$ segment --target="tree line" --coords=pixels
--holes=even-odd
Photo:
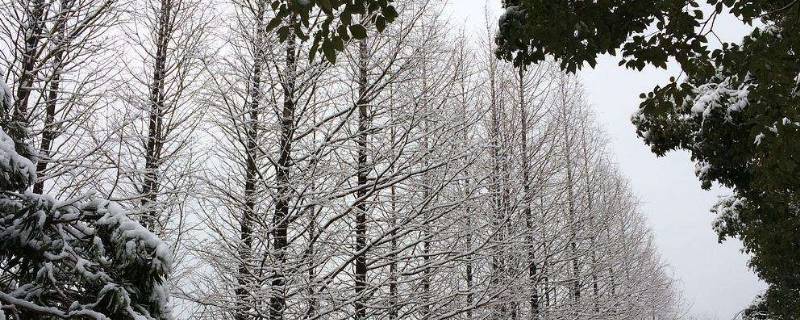
[[[497,56],[521,66],[550,58],[557,60],[562,70],[574,72],[586,65],[595,66],[598,55],[609,54],[620,58],[619,66],[640,71],[647,66],[666,69],[668,61],[680,66],[681,72],[640,95],[639,110],[632,119],[638,135],[656,156],[662,156],[673,150],[688,150],[696,167],[695,174],[705,190],[717,183],[731,190],[731,195],[719,201],[710,210],[715,216],[714,229],[721,242],[729,238],[741,240],[753,271],[769,286],[742,313],[746,319],[800,319],[800,265],[798,228],[799,206],[798,160],[800,124],[797,120],[800,103],[800,49],[800,0],[766,0],[762,1],[728,0],[687,1],[679,0],[588,2],[536,0],[503,0],[505,14],[499,23]],[[724,16],[750,30],[740,38],[729,41],[721,39],[717,32]]]
[[[394,1],[397,18],[383,26],[371,15],[354,13],[345,24],[347,39],[331,40],[340,52],[336,63],[314,59],[315,43],[293,31],[316,23],[298,14],[285,14],[275,1],[243,0],[217,3],[201,0],[157,0],[122,2],[109,0],[8,1],[2,8],[2,64],[9,84],[3,129],[11,135],[21,130],[32,152],[32,185],[22,185],[25,192],[72,199],[88,192],[121,205],[132,219],[165,242],[163,246],[147,242],[159,260],[169,254],[171,267],[164,288],[170,297],[150,301],[165,308],[136,309],[137,315],[149,319],[672,319],[685,317],[680,294],[654,243],[632,191],[610,156],[604,134],[592,116],[578,77],[562,73],[552,61],[520,67],[495,59],[491,25],[478,35],[454,32],[436,0]],[[62,258],[46,256],[30,266],[17,263],[21,251],[9,251],[0,258],[0,308],[9,319],[32,319],[51,318],[139,319],[132,313],[108,311],[66,293],[58,299],[36,295],[51,284],[37,280],[27,284],[18,277],[22,269],[42,270]],[[56,264],[53,280],[69,288],[72,280],[92,277],[73,264]]]

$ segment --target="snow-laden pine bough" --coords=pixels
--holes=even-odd
[[[171,264],[168,246],[152,233],[131,218],[117,205],[88,195],[67,201],[59,201],[51,197],[27,191],[35,180],[35,168],[33,156],[23,156],[19,152],[29,150],[21,138],[15,139],[5,131],[8,126],[4,125],[0,132],[0,319],[88,319],[141,320],[172,319],[167,305],[168,295],[165,282]],[[5,106],[10,106],[6,93]]]

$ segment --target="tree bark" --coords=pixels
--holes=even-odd
[[[257,184],[259,173],[257,165],[258,151],[259,124],[261,101],[262,96],[261,91],[264,55],[263,30],[263,22],[266,4],[259,2],[256,14],[256,21],[253,64],[249,90],[249,101],[247,109],[248,119],[245,130],[246,134],[245,167],[244,196],[244,210],[242,214],[240,225],[240,237],[241,245],[239,255],[240,264],[237,277],[238,286],[236,290],[237,304],[235,319],[244,320],[248,318],[246,311],[248,307],[247,297],[248,293],[248,279],[250,275],[249,265],[252,255],[253,232],[252,227],[256,215],[257,191]]]
[[[521,129],[522,177],[524,209],[524,213],[526,224],[527,257],[528,271],[528,277],[530,289],[529,301],[530,315],[530,319],[538,319],[539,315],[539,298],[537,289],[538,281],[537,267],[535,259],[534,244],[534,220],[532,212],[532,197],[530,189],[530,162],[528,152],[528,112],[525,99],[524,72],[524,68],[520,67],[518,70],[518,98],[520,105]]]
[[[148,132],[146,138],[144,176],[141,192],[141,205],[146,210],[143,218],[144,226],[150,230],[157,233],[158,218],[158,210],[153,206],[157,204],[160,181],[158,171],[161,161],[161,152],[163,144],[163,123],[164,111],[167,51],[174,27],[172,15],[173,5],[172,0],[161,0],[158,21],[158,31],[156,37],[156,51],[148,101],[150,108],[148,118]]]
[[[28,21],[27,27],[20,32],[25,35],[25,46],[23,49],[20,74],[17,80],[17,88],[14,101],[13,120],[27,125],[28,109],[28,100],[38,71],[34,70],[38,57],[39,43],[42,38],[42,34],[46,18],[45,15],[45,8],[47,5],[44,0],[34,0],[29,3],[33,7],[25,12],[31,12],[27,17]]]
[[[46,179],[46,172],[48,164],[51,160],[51,147],[53,140],[57,137],[58,133],[55,123],[55,117],[59,96],[59,92],[61,81],[61,77],[63,70],[65,45],[68,46],[68,40],[64,37],[67,18],[74,2],[71,0],[65,0],[61,2],[61,9],[53,38],[55,45],[55,52],[53,55],[52,72],[47,93],[46,105],[42,136],[39,149],[39,157],[36,167],[37,180],[33,187],[33,192],[37,194],[42,194],[44,190],[44,183]]]
[[[286,42],[286,61],[285,78],[282,83],[283,89],[283,106],[281,114],[279,156],[276,165],[276,182],[277,186],[275,208],[273,219],[273,248],[277,265],[272,278],[272,286],[273,294],[270,300],[270,320],[283,320],[286,303],[286,280],[284,270],[287,261],[286,252],[288,245],[288,229],[290,217],[290,209],[292,194],[290,171],[292,164],[292,150],[295,128],[295,84],[296,63],[295,38],[291,33]],[[291,16],[288,24],[292,26],[295,22],[295,17]]]
[[[367,233],[367,206],[366,202],[369,167],[367,161],[367,148],[369,124],[367,93],[367,75],[368,49],[366,40],[361,40],[359,44],[358,100],[357,105],[359,115],[357,145],[357,167],[356,218],[356,242],[355,273],[355,289],[356,299],[354,305],[355,311],[354,320],[365,320],[367,316],[367,299],[366,295],[367,285],[367,263],[366,259]]]

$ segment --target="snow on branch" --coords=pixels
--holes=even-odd
[[[51,197],[27,192],[35,179],[34,162],[14,151],[19,147],[5,131],[0,128],[0,268],[5,276],[0,277],[0,303],[2,312],[0,320],[10,316],[14,319],[46,316],[67,319],[74,318],[152,320],[172,318],[167,307],[168,296],[164,280],[170,269],[171,261],[167,245],[152,233],[128,217],[123,209],[112,203],[86,196],[66,201],[58,201]]]

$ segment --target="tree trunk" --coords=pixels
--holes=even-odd
[[[569,117],[565,116],[562,120],[563,124],[563,136],[565,140],[564,149],[564,154],[566,167],[567,209],[570,236],[569,246],[572,271],[572,278],[571,282],[573,302],[573,310],[577,318],[577,310],[580,300],[581,292],[579,278],[579,270],[577,244],[577,229],[575,197],[572,156],[571,153],[572,149],[569,128]],[[566,104],[562,107],[567,108]]]
[[[530,314],[530,319],[538,319],[539,315],[539,300],[537,288],[538,283],[537,278],[537,267],[535,259],[534,244],[534,224],[531,205],[532,199],[530,188],[530,162],[528,152],[528,140],[527,136],[528,130],[528,113],[525,99],[524,76],[524,68],[520,67],[518,75],[519,79],[518,86],[518,97],[520,105],[521,129],[522,176],[524,209],[524,214],[526,222],[526,231],[527,253],[528,275],[530,290],[529,302]]]
[[[491,195],[493,200],[493,222],[496,234],[495,248],[493,249],[491,265],[491,283],[494,290],[505,290],[505,288],[501,288],[501,279],[504,275],[505,267],[504,253],[503,251],[505,246],[504,223],[505,218],[502,173],[502,157],[500,135],[500,108],[498,98],[496,78],[496,62],[492,61],[490,67],[490,108],[491,124],[490,131],[492,168],[490,180]],[[492,315],[492,319],[502,320],[506,319],[507,307],[505,303],[501,302],[497,306]]]
[[[148,131],[146,139],[144,177],[141,192],[142,197],[141,202],[142,208],[146,210],[142,220],[145,227],[157,234],[158,212],[154,206],[156,205],[160,181],[158,171],[161,160],[161,151],[163,143],[163,126],[165,90],[167,52],[173,29],[172,20],[172,0],[162,0],[158,20],[158,30],[156,38],[156,51],[148,101],[150,106],[148,124]]]
[[[356,299],[354,305],[355,312],[354,320],[363,320],[367,319],[367,261],[366,257],[367,235],[367,208],[366,197],[368,192],[367,181],[369,170],[367,159],[367,148],[369,124],[367,93],[367,75],[368,49],[366,40],[360,40],[359,45],[358,100],[357,105],[359,115],[357,145],[357,181],[356,204],[356,242],[355,273],[355,289]]]
[[[397,249],[398,251],[397,217],[397,192],[396,187],[393,183],[390,187],[390,200],[391,216],[390,227],[392,231],[390,233],[390,252],[389,257],[390,261],[389,268],[389,292],[390,296],[389,317],[390,320],[397,320],[399,311],[398,272],[398,256]],[[390,87],[390,123],[394,123],[395,119],[394,114],[394,92],[393,87]],[[396,128],[392,125],[390,128],[390,143],[394,145],[397,137]],[[395,174],[394,170],[392,173]]]
[[[44,125],[39,150],[39,157],[36,166],[36,170],[37,180],[33,187],[33,192],[37,194],[42,194],[44,190],[44,183],[46,179],[46,171],[52,155],[50,153],[53,140],[57,137],[58,133],[55,123],[55,115],[57,107],[62,74],[63,70],[65,45],[66,47],[69,41],[64,37],[67,18],[74,2],[71,0],[65,0],[61,2],[61,8],[54,35],[52,40],[55,44],[55,52],[53,55],[52,70],[47,94]]]
[[[61,78],[61,60],[64,53],[60,52],[55,55],[53,71],[48,90],[46,105],[44,125],[40,144],[38,161],[36,165],[36,172],[37,180],[33,187],[33,192],[37,194],[42,194],[44,190],[44,185],[47,167],[52,155],[50,153],[52,141],[57,137],[57,131],[55,127],[55,115],[58,98],[58,94]]]
[[[17,90],[14,101],[13,120],[27,125],[28,101],[38,70],[34,70],[38,57],[39,43],[41,39],[46,17],[45,16],[45,8],[47,5],[44,0],[34,0],[29,3],[33,7],[25,12],[30,12],[28,16],[28,26],[20,32],[25,35],[25,47],[22,54],[20,75],[17,80]]]
[[[586,208],[590,215],[590,224],[595,230],[599,230],[595,224],[595,215],[593,211],[594,199],[592,189],[591,168],[589,149],[589,137],[586,136],[586,128],[585,124],[582,128],[583,138],[582,149],[584,161],[586,197],[587,203]],[[597,247],[596,231],[592,231],[590,242],[592,252],[591,253],[591,272],[593,297],[594,311],[596,317],[600,314],[599,297],[599,289],[597,263]]]
[[[296,63],[295,38],[291,33],[286,42],[286,63],[285,78],[283,82],[283,107],[281,115],[280,136],[280,147],[279,156],[276,166],[276,183],[277,187],[275,209],[273,219],[273,248],[277,265],[272,278],[272,286],[273,294],[270,300],[270,319],[275,320],[283,319],[286,304],[285,279],[286,252],[288,245],[287,238],[290,215],[290,208],[292,197],[292,189],[290,183],[290,169],[292,165],[292,145],[295,128],[295,103],[294,99]],[[295,23],[295,17],[290,17],[290,27]]]
[[[241,245],[239,254],[240,266],[238,272],[236,296],[237,297],[236,320],[244,320],[248,318],[246,311],[249,307],[247,299],[248,293],[248,279],[250,275],[249,263],[252,257],[253,232],[252,227],[256,215],[257,191],[257,180],[259,176],[257,161],[259,150],[258,146],[261,93],[261,88],[264,52],[262,28],[265,8],[263,4],[259,4],[256,15],[256,32],[253,51],[254,52],[252,72],[250,81],[249,94],[250,101],[247,109],[248,119],[245,130],[246,134],[245,167],[244,196],[244,210],[242,214],[240,225],[240,237]]]

